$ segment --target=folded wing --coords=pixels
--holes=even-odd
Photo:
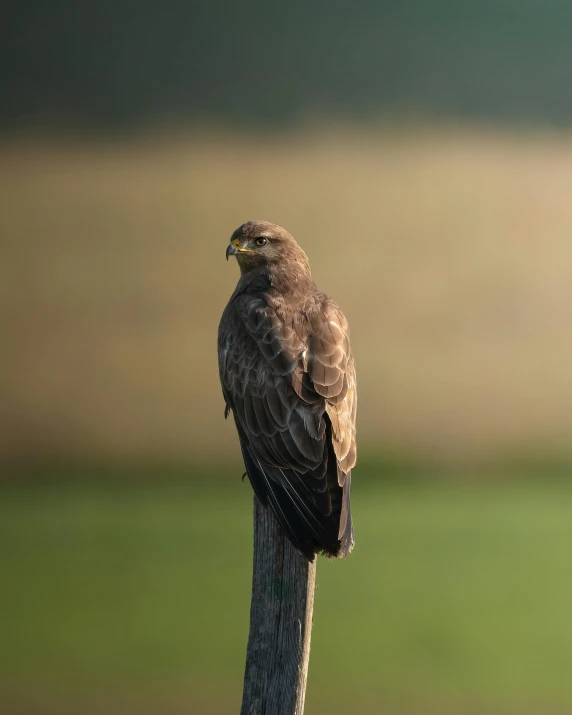
[[[234,415],[248,476],[259,499],[272,508],[290,540],[311,560],[317,550],[333,556],[345,556],[353,546],[353,531],[349,506],[350,472],[355,463],[355,419],[356,399],[354,362],[351,354],[347,322],[337,305],[323,294],[317,294],[314,303],[303,313],[286,318],[261,294],[238,295],[225,311],[219,333],[219,367],[224,396]]]

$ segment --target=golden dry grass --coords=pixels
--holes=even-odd
[[[105,142],[5,141],[0,148],[0,219],[4,258],[0,271],[3,323],[1,456],[219,457],[237,446],[232,424],[224,423],[216,362],[216,329],[221,312],[237,280],[237,267],[223,259],[230,232],[245,219],[264,218],[287,226],[308,252],[318,284],[337,299],[350,319],[360,389],[359,434],[362,451],[393,450],[457,457],[532,450],[547,453],[567,450],[572,429],[572,201],[572,139],[568,136],[520,136],[464,129],[394,132],[341,128],[306,134],[256,137],[217,132]]]

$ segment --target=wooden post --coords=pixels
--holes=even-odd
[[[270,508],[264,508],[254,496],[254,554],[251,610],[241,715],[303,715],[309,658],[315,583],[316,559],[311,563],[290,544]]]

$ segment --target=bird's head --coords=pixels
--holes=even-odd
[[[292,236],[284,228],[266,221],[249,221],[237,228],[232,235],[226,251],[227,260],[230,255],[236,255],[242,274],[263,267],[278,268],[296,264],[299,269],[309,272],[309,266],[307,256]]]

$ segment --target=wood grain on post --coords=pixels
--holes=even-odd
[[[289,543],[271,509],[262,506],[254,496],[254,549],[251,611],[241,715],[303,715],[309,658],[315,583],[316,559],[311,563]]]

